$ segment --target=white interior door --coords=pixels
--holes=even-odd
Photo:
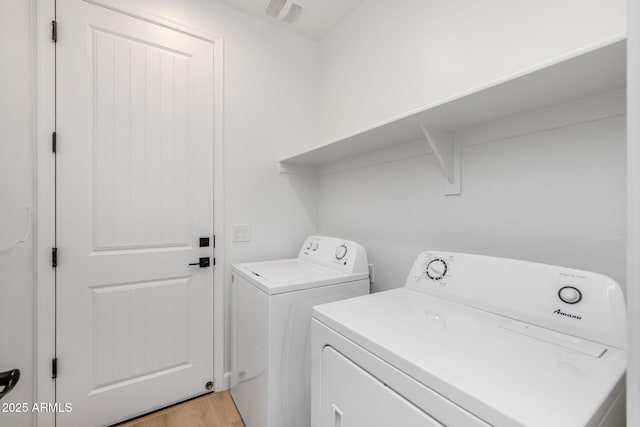
[[[213,247],[199,247],[199,237],[213,237],[213,163],[214,43],[127,14],[81,0],[57,0],[58,41],[57,46],[57,238],[58,256],[57,279],[57,353],[58,359],[57,402],[72,404],[72,413],[58,414],[58,426],[104,426],[206,392],[205,384],[213,379]],[[188,266],[202,257],[211,257],[211,267]]]

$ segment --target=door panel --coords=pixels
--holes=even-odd
[[[189,360],[187,351],[189,347],[188,318],[189,280],[180,279],[93,288],[94,330],[92,346],[95,350],[93,359],[95,376],[95,387],[99,388],[169,369],[188,366]]]
[[[189,184],[187,108],[189,101],[188,91],[190,58],[178,53],[165,50],[92,28],[95,104],[95,221],[96,249],[146,248],[164,246],[187,246],[189,237],[188,222]]]
[[[57,348],[58,362],[57,401],[74,405],[71,413],[57,415],[60,426],[80,426],[107,425],[205,392],[205,383],[213,379],[213,267],[188,266],[200,257],[213,255],[212,248],[198,248],[198,238],[213,236],[213,43],[136,17],[80,0],[58,0],[57,89],[57,240],[59,263],[57,270]]]

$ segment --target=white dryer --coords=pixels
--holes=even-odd
[[[616,281],[598,274],[561,267],[491,257],[441,252],[424,252],[417,258],[403,288],[314,307],[312,326],[312,427],[463,426],[623,426],[625,422],[626,316],[623,294]]]
[[[367,294],[370,287],[366,252],[362,246],[354,242],[330,237],[310,236],[304,243],[297,258],[232,265],[232,335],[231,340],[232,396],[247,427],[304,427],[310,425],[310,327],[312,306]]]

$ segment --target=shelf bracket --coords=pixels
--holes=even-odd
[[[430,146],[446,179],[445,186],[445,195],[461,195],[460,174],[460,145],[454,141],[453,134],[449,131],[423,125],[420,125],[423,134]]]

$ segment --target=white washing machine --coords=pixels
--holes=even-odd
[[[310,425],[310,327],[312,306],[367,294],[370,286],[366,252],[362,246],[354,242],[330,237],[310,236],[304,243],[297,258],[263,262],[232,265],[232,334],[231,353],[232,383],[231,394],[247,427],[304,427]]]
[[[403,288],[314,307],[312,326],[312,427],[465,426],[621,426],[625,425],[626,315],[623,293],[615,281],[599,274],[560,267],[491,257],[441,252],[424,252],[417,258]]]

